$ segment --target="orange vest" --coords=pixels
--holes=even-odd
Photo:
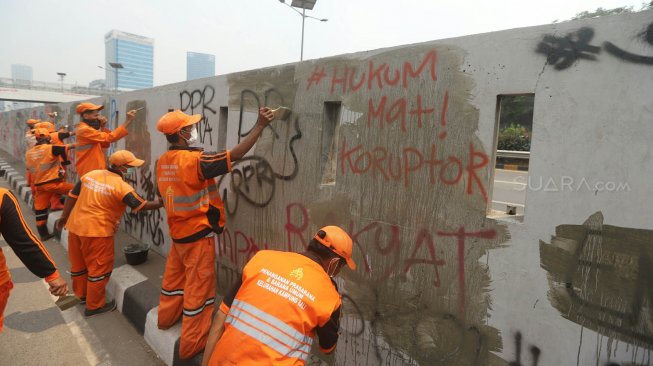
[[[38,185],[57,180],[63,179],[63,173],[64,171],[61,165],[61,161],[59,157],[52,154],[52,149],[53,145],[49,144],[42,144],[40,145],[36,145],[28,150],[26,153],[26,167],[31,176],[31,184]]]
[[[50,132],[51,141],[50,141],[52,145],[60,146],[65,144],[63,142],[59,137],[59,132],[52,132],[51,134]]]
[[[201,150],[194,150],[171,150],[162,155],[157,163],[157,183],[159,193],[163,200],[167,215],[167,220],[173,242],[182,243],[189,243],[201,239],[212,232],[221,233],[226,221],[225,216],[224,205],[220,197],[217,184],[215,178],[203,179],[200,174],[200,160]]]
[[[324,326],[330,319],[333,313],[341,304],[340,296],[323,268],[311,259],[297,253],[263,250],[254,255],[243,269],[242,284],[228,312],[224,332],[214,349],[210,361],[210,365],[294,365],[304,365],[308,360],[316,328]]]
[[[79,236],[88,237],[109,237],[114,235],[121,217],[126,209],[126,204],[122,201],[127,194],[134,192],[134,188],[124,181],[120,175],[107,170],[95,170],[80,177],[81,187],[79,196],[75,197],[72,190],[69,195],[77,199],[76,203],[71,212],[66,227],[69,231]]]
[[[75,151],[76,157],[76,170],[79,177],[81,177],[92,170],[103,169],[107,168],[105,155],[103,149],[109,147],[111,143],[120,139],[128,134],[127,130],[121,125],[113,131],[106,129],[98,130],[81,121],[76,130],[76,147]]]

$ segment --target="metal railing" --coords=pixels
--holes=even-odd
[[[497,150],[497,157],[499,158],[503,158],[524,159],[529,159],[530,157],[530,152],[528,151],[519,151],[501,150]]]

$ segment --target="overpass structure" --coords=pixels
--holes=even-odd
[[[33,81],[28,82],[16,80],[8,78],[0,78],[0,101],[28,102],[39,103],[57,103],[78,101],[93,98],[99,96],[104,96],[112,94],[111,90],[82,87],[57,83],[52,83]]]

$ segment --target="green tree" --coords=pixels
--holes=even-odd
[[[571,20],[594,18],[609,15],[621,14],[626,13],[631,13],[635,11],[642,11],[646,10],[653,9],[653,1],[646,3],[642,3],[640,10],[634,10],[633,6],[627,6],[619,7],[611,9],[605,9],[600,7],[593,11],[584,11],[576,14]]]

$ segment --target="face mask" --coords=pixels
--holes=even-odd
[[[197,128],[193,128],[191,131],[191,133],[190,138],[186,140],[189,146],[197,142],[198,138]]]
[[[333,258],[329,263],[327,270],[327,273],[329,277],[333,278],[338,269],[341,260],[338,258]]]
[[[127,168],[122,174],[124,178],[132,178],[134,177],[136,172],[135,167],[127,167]]]
[[[83,122],[96,129],[99,129],[100,127],[100,121],[97,119],[83,119]]]

